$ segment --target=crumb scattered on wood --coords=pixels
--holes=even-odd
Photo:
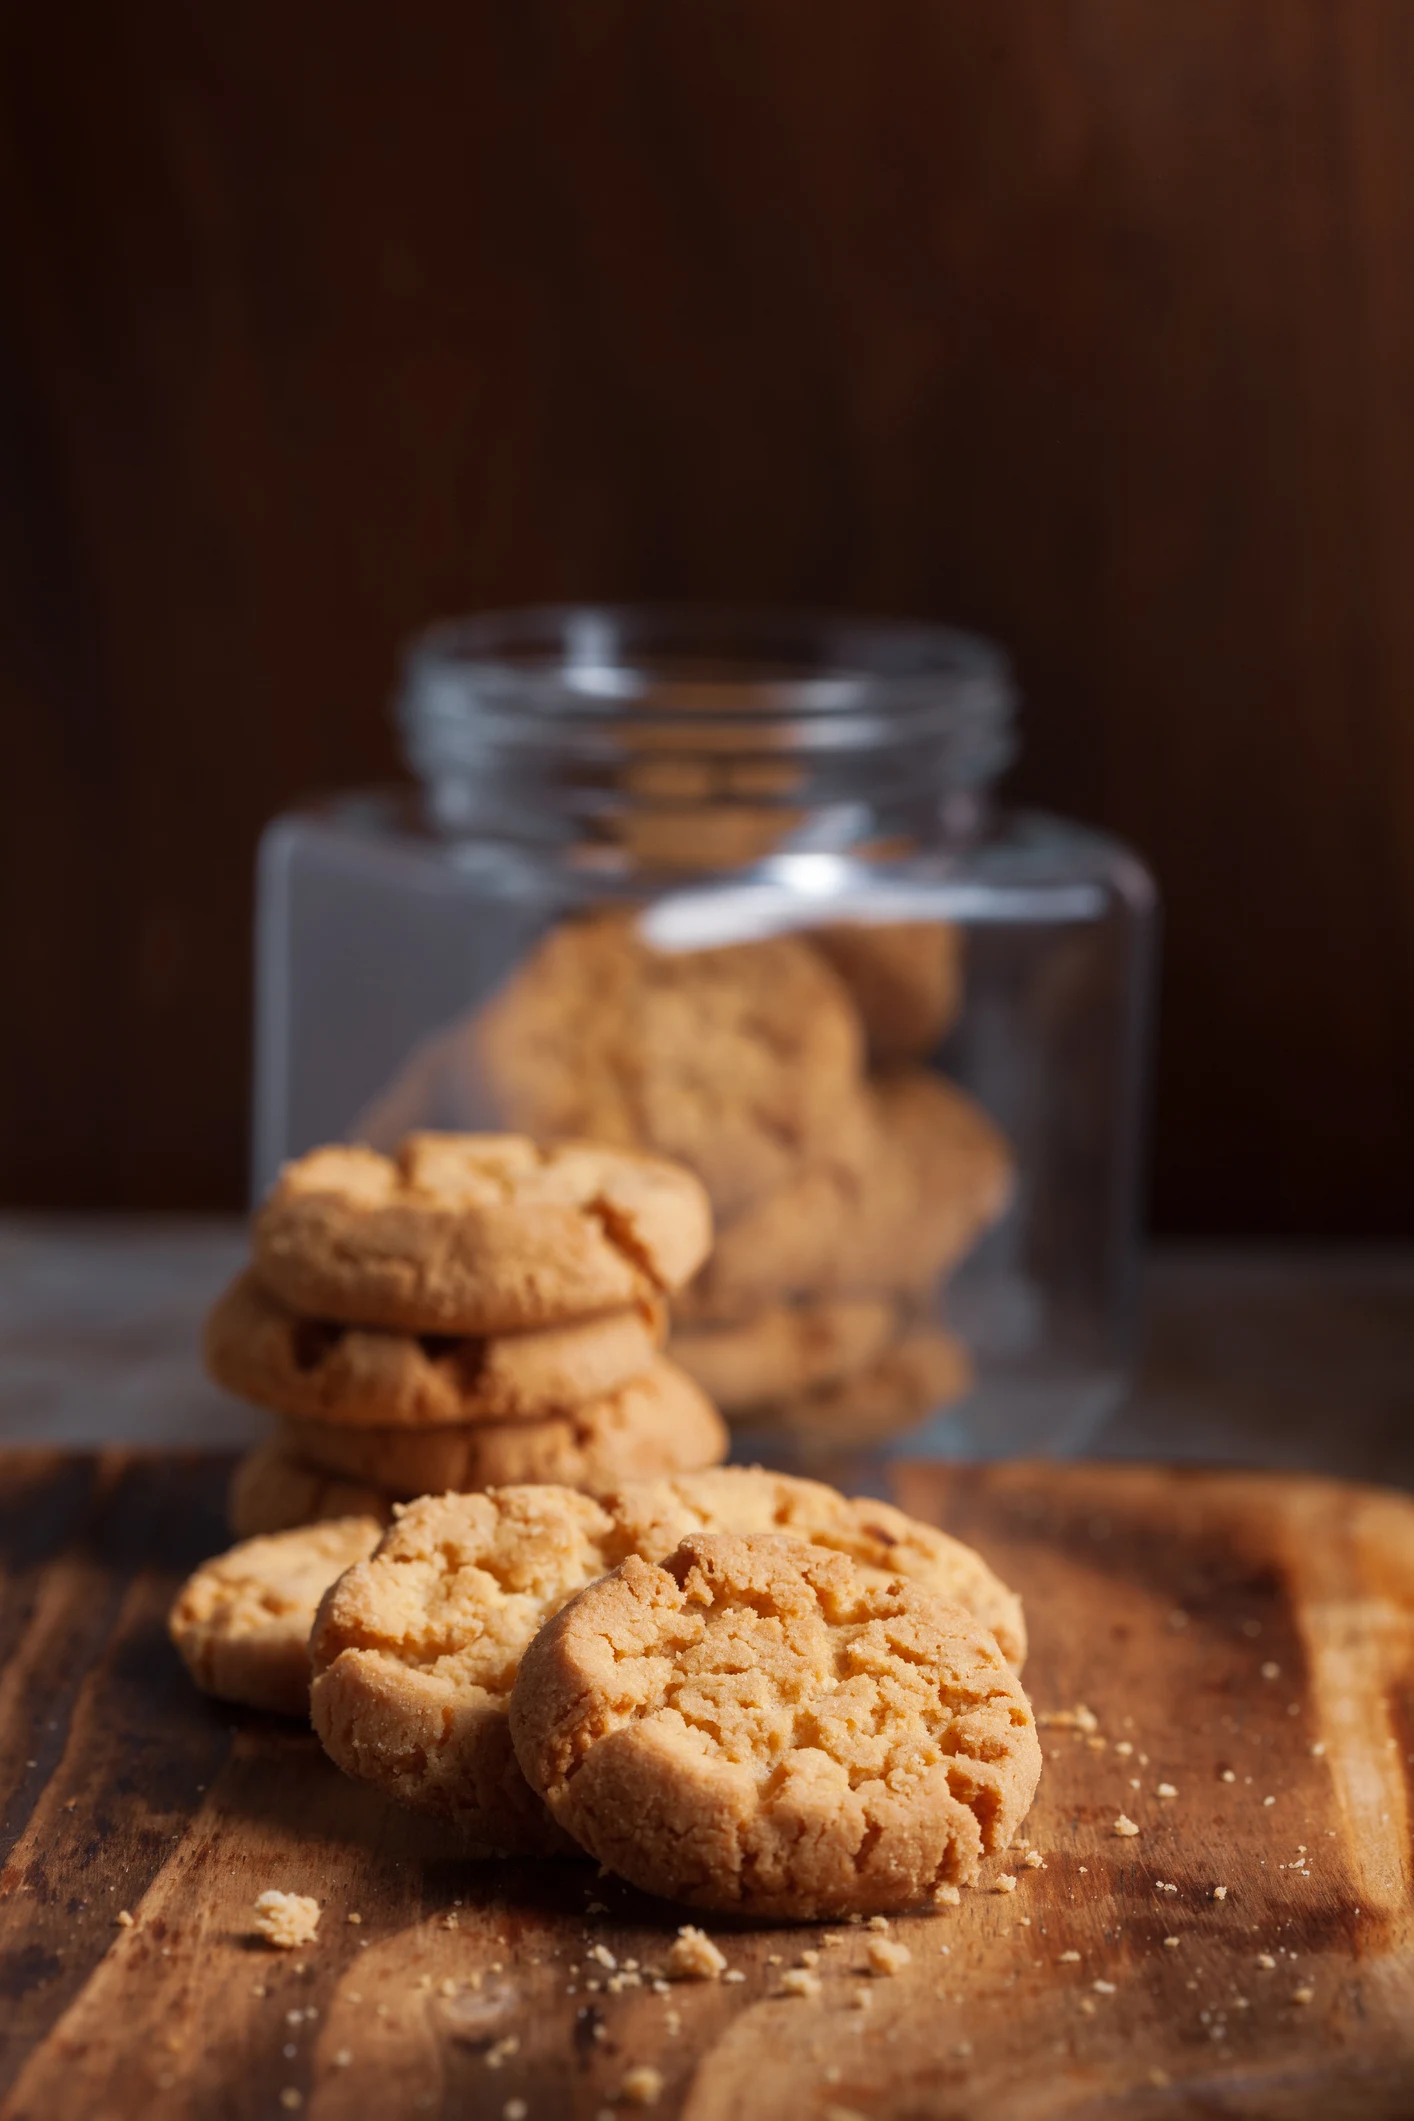
[[[254,1904],[254,1930],[272,1948],[284,1950],[299,1948],[314,1941],[320,1918],[319,1904],[311,1897],[272,1889],[261,1892]]]
[[[908,1946],[899,1941],[883,1936],[874,1936],[867,1941],[866,1954],[871,1972],[878,1976],[895,1976],[912,1961],[912,1953]]]

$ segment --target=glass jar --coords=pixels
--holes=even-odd
[[[792,613],[563,607],[485,616],[429,630],[407,652],[396,712],[417,789],[340,795],[275,821],[259,856],[255,1186],[263,1191],[285,1158],[343,1137],[387,1148],[414,1128],[499,1128],[642,1145],[691,1163],[713,1195],[716,1254],[674,1309],[670,1350],[724,1406],[740,1457],[868,1486],[891,1455],[986,1456],[1080,1449],[1124,1389],[1131,1340],[1154,890],[1141,861],[1113,839],[1051,816],[996,807],[991,789],[1013,752],[1014,690],[1005,658],[985,641],[936,627]]]

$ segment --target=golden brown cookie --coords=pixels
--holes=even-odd
[[[728,1436],[721,1418],[693,1381],[661,1356],[646,1375],[593,1402],[551,1419],[418,1429],[358,1428],[286,1417],[279,1427],[284,1448],[295,1458],[401,1497],[527,1482],[554,1482],[591,1491],[633,1479],[716,1464],[726,1455]]]
[[[319,1600],[342,1572],[372,1553],[383,1533],[380,1521],[356,1515],[247,1540],[203,1565],[185,1583],[170,1611],[167,1631],[198,1687],[218,1698],[303,1718],[308,1714],[310,1673],[308,1642]]]
[[[665,1323],[661,1299],[568,1325],[489,1337],[412,1335],[299,1317],[246,1273],[219,1299],[207,1321],[204,1350],[209,1373],[228,1390],[273,1410],[335,1424],[397,1428],[545,1418],[602,1396],[651,1368]]]
[[[523,1773],[559,1823],[591,1854],[640,1888],[691,1904],[779,1921],[911,1908],[945,1886],[974,1882],[983,1856],[1005,1846],[1030,1807],[1042,1761],[1030,1705],[994,1638],[960,1608],[901,1579],[868,1579],[841,1554],[773,1536],[695,1533],[660,1565],[633,1557],[571,1599],[524,1650],[510,1701],[511,1735]]]
[[[889,1297],[842,1298],[773,1305],[743,1320],[717,1326],[682,1325],[673,1333],[670,1354],[729,1416],[855,1374],[878,1358],[896,1334],[900,1307]]]
[[[871,1063],[880,1066],[924,1058],[937,1046],[957,1016],[962,996],[962,931],[945,921],[887,924],[839,923],[811,930],[808,937],[846,984],[863,1024]]]
[[[487,1848],[543,1853],[563,1845],[515,1770],[505,1718],[517,1661],[540,1626],[574,1593],[635,1552],[657,1561],[703,1526],[753,1530],[770,1521],[782,1537],[828,1543],[881,1581],[900,1576],[949,1593],[998,1626],[1018,1661],[1026,1646],[1020,1604],[971,1550],[887,1506],[864,1499],[851,1503],[817,1484],[740,1468],[627,1485],[600,1503],[556,1485],[508,1486],[477,1494],[428,1496],[408,1505],[369,1563],[343,1577],[325,1601],[313,1637],[315,1725],[332,1757],[349,1773],[461,1825]]]
[[[867,1152],[868,1114],[861,1088],[862,1044],[858,1019],[843,984],[810,944],[794,936],[700,951],[667,954],[648,948],[628,915],[614,911],[565,924],[552,931],[486,1008],[475,1034],[476,1070],[503,1122],[549,1137],[579,1136],[676,1157],[701,1176],[718,1212],[733,1212],[824,1155]]]
[[[848,1499],[819,1481],[776,1473],[760,1467],[725,1466],[689,1474],[631,1484],[598,1498],[620,1528],[621,1557],[631,1550],[650,1560],[662,1559],[690,1532],[770,1533],[800,1539],[845,1554],[862,1572],[900,1576],[966,1610],[995,1635],[1008,1661],[1019,1671],[1027,1653],[1022,1603],[973,1548],[881,1501],[866,1497]]]
[[[792,1294],[923,1293],[956,1264],[1005,1210],[1011,1196],[1014,1164],[1001,1133],[966,1093],[927,1070],[906,1070],[879,1078],[873,1094],[878,1150],[863,1171],[846,1159],[810,1168],[722,1226],[708,1264],[673,1305],[675,1319],[696,1324],[717,1323]]]
[[[366,1516],[385,1524],[392,1518],[393,1499],[369,1483],[353,1481],[302,1462],[276,1444],[266,1444],[245,1455],[234,1469],[228,1493],[227,1512],[231,1532],[241,1540],[332,1519]]]
[[[254,1270],[259,1280],[291,1309],[306,1316],[412,1333],[496,1334],[547,1326],[645,1302],[682,1285],[704,1258],[711,1242],[710,1212],[702,1187],[690,1173],[661,1159],[575,1143],[544,1147],[518,1135],[413,1134],[405,1138],[395,1160],[363,1147],[320,1148],[286,1166],[254,1221]]]
[[[867,1369],[756,1409],[742,1418],[766,1430],[788,1433],[803,1462],[824,1466],[841,1449],[868,1447],[906,1433],[928,1417],[964,1397],[975,1382],[971,1361],[963,1342],[941,1329],[921,1326],[906,1333]]]
[[[503,1489],[493,1495],[428,1496],[408,1506],[370,1560],[343,1575],[320,1607],[309,1646],[315,1672],[310,1701],[313,1724],[329,1755],[347,1774],[376,1784],[405,1803],[439,1814],[491,1854],[553,1855],[574,1849],[524,1783],[511,1747],[505,1709],[520,1656],[546,1615],[604,1568],[603,1544],[612,1522],[591,1499],[558,1486]]]

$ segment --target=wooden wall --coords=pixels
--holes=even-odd
[[[236,1202],[244,1179],[250,857],[261,821],[306,790],[390,773],[386,700],[397,639],[428,614],[531,598],[686,594],[818,600],[953,617],[1010,643],[1027,689],[1029,743],[1017,790],[1126,833],[1150,856],[1168,896],[1154,1203],[1166,1229],[1385,1235],[1410,1229],[1414,1155],[1414,6],[1403,0],[537,0],[414,7],[196,8],[165,0],[80,0],[0,18],[0,655],[5,744],[0,1199],[28,1203],[170,1206]]]

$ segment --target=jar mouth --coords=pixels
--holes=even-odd
[[[646,807],[731,802],[812,811],[846,802],[888,817],[899,806],[984,790],[1013,756],[1014,688],[1007,658],[982,638],[943,626],[813,611],[742,607],[564,605],[488,613],[437,624],[413,639],[405,653],[396,711],[407,762],[429,790],[434,817],[445,827],[484,823],[488,801],[509,831],[535,810],[542,827],[552,815],[583,820]]]

